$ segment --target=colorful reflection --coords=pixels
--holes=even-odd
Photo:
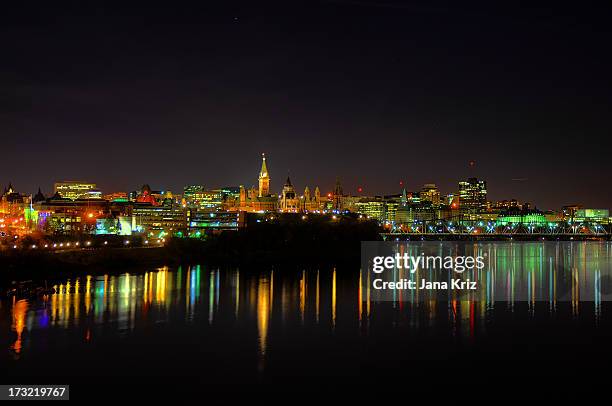
[[[443,324],[448,327],[449,334],[471,338],[478,331],[484,331],[494,309],[508,312],[527,311],[531,315],[542,311],[557,315],[561,306],[575,317],[588,312],[599,321],[606,292],[612,291],[612,249],[609,243],[581,242],[572,244],[506,243],[477,243],[472,247],[476,256],[486,251],[491,268],[470,275],[481,284],[481,289],[468,295],[442,301],[433,293],[398,292],[393,302],[378,302],[373,296],[370,273],[334,268],[259,271],[214,269],[199,265],[172,269],[165,267],[145,272],[133,272],[116,275],[85,275],[55,282],[53,294],[32,298],[4,298],[0,304],[0,326],[10,326],[10,350],[18,356],[31,347],[42,345],[45,329],[71,329],[80,333],[85,343],[95,343],[100,332],[122,335],[171,323],[199,326],[206,332],[229,323],[239,328],[240,334],[254,334],[262,370],[269,353],[272,331],[290,327],[305,328],[313,324],[332,333],[342,326],[354,326],[367,335],[372,323],[389,319],[393,326],[407,326],[414,329],[431,328]],[[413,276],[432,278],[436,276],[422,271]],[[395,316],[386,319],[383,313],[393,311]]]

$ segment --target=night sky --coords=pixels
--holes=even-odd
[[[323,194],[331,190],[338,175],[347,194],[362,186],[365,194],[399,193],[402,179],[410,190],[417,190],[425,183],[437,183],[443,193],[453,192],[460,177],[475,176],[488,180],[490,199],[514,198],[554,210],[565,204],[581,203],[589,207],[612,208],[610,149],[612,93],[611,8],[577,9],[581,3],[549,8],[511,8],[513,3],[446,7],[433,1],[419,3],[352,1],[270,2],[250,1],[245,5],[227,0],[210,7],[147,2],[131,8],[94,2],[89,6],[26,2],[24,7],[0,10],[0,185],[12,181],[19,192],[34,193],[39,185],[49,195],[54,180],[79,179],[98,183],[103,192],[136,190],[145,182],[153,188],[181,192],[185,184],[202,184],[208,187],[256,184],[261,152],[267,153],[273,191],[279,192],[288,173],[298,190],[319,185]]]

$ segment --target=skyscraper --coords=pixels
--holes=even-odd
[[[421,190],[420,197],[421,202],[430,202],[434,206],[439,206],[440,202],[440,194],[436,185],[434,184],[425,184]]]
[[[459,181],[459,204],[461,209],[466,211],[475,212],[483,209],[486,207],[487,199],[487,192],[486,181],[475,178],[469,178],[465,181]]]

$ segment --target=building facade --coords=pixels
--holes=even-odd
[[[101,198],[101,192],[96,187],[95,183],[76,181],[63,181],[54,183],[54,192],[65,198],[72,200],[80,199]]]
[[[478,212],[485,209],[487,205],[487,190],[486,181],[475,178],[471,178],[459,182],[459,205],[461,210],[467,212]]]

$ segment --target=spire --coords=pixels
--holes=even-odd
[[[266,161],[265,153],[262,153],[262,163],[261,170],[259,176],[259,182],[258,197],[262,197],[270,195],[270,179],[267,166]]]
[[[402,193],[401,199],[400,201],[402,206],[406,206],[408,201],[407,196],[406,188],[404,186]]]
[[[339,177],[336,177],[336,182],[334,190],[334,194],[337,196],[339,196],[343,195],[343,190],[340,181]]]
[[[262,153],[262,165],[260,173],[260,178],[267,177],[268,177],[268,171],[266,163],[265,153]]]
[[[43,194],[39,186],[37,194],[33,197],[32,201],[35,203],[40,202],[46,200],[46,198]]]

